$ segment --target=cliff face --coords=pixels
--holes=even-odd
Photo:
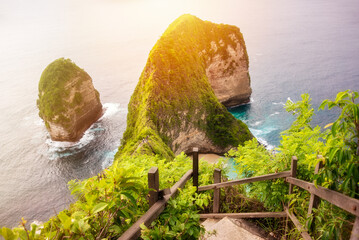
[[[211,51],[215,54],[213,57],[209,57],[206,61],[206,74],[215,94],[220,102],[227,107],[235,106],[249,102],[252,91],[250,85],[250,79],[248,71],[248,58],[242,35],[240,33],[238,28],[238,29],[229,35],[234,44],[232,45],[227,45],[221,40],[217,43],[214,41],[211,42]],[[218,51],[220,47],[227,48],[223,51]]]
[[[242,35],[237,27],[203,21],[191,15],[183,15],[173,22],[168,28],[152,49],[137,86],[132,96],[128,107],[127,126],[118,155],[136,152],[140,153],[159,154],[168,158],[183,151],[190,152],[194,146],[199,147],[202,152],[224,153],[231,148],[253,137],[246,125],[240,121],[235,119],[218,100],[215,95],[216,91],[223,101],[233,103],[238,97],[228,96],[225,90],[233,85],[239,85],[220,81],[231,81],[238,76],[248,75],[248,59]],[[241,101],[245,102],[248,97],[248,93],[242,94]],[[250,88],[245,84],[247,93]],[[223,87],[219,85],[230,85]]]
[[[61,141],[78,141],[86,130],[96,121],[102,116],[102,105],[99,98],[99,93],[94,88],[91,77],[82,69],[77,66],[69,59],[65,59],[61,58],[56,60],[47,66],[41,76],[39,84],[39,99],[36,101],[39,109],[39,115],[44,121],[52,140]]]

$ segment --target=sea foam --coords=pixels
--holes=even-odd
[[[49,133],[47,138],[46,143],[49,146],[48,153],[51,160],[54,160],[60,157],[66,157],[74,154],[89,144],[95,139],[98,132],[104,131],[105,127],[101,120],[112,118],[111,117],[120,112],[122,113],[126,113],[127,109],[121,108],[119,103],[105,103],[103,105],[104,113],[102,117],[96,122],[92,124],[90,128],[85,131],[84,134],[80,140],[76,142],[72,142],[54,141],[50,139]]]
[[[122,113],[123,109],[124,108],[120,108],[120,104],[118,103],[106,103],[104,104],[103,105],[104,113],[102,117],[98,120],[100,120],[111,117],[112,116],[121,111]]]
[[[273,113],[268,116],[271,117],[276,115],[279,115],[281,113],[277,111]]]
[[[102,168],[103,169],[107,168],[112,165],[114,158],[115,155],[117,151],[117,149],[112,150],[114,151],[108,152],[107,151],[106,156],[105,158],[102,162],[101,164]]]

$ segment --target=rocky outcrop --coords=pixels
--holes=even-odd
[[[216,54],[207,60],[206,67],[206,74],[213,90],[219,101],[227,107],[231,107],[243,104],[249,102],[252,91],[250,85],[250,79],[248,71],[248,58],[243,39],[238,28],[237,30],[237,34],[231,33],[230,37],[235,44],[225,46],[225,43],[221,40],[217,43],[213,41],[211,43],[211,50]],[[222,47],[227,47],[224,52],[218,52],[218,44]]]
[[[144,69],[128,106],[127,127],[122,140],[122,144],[117,155],[138,153],[145,154],[160,154],[168,159],[181,152],[191,152],[193,147],[199,147],[201,152],[223,153],[247,140],[252,139],[252,135],[244,123],[234,118],[218,100],[215,93],[217,93],[221,100],[231,105],[247,101],[250,87],[245,84],[246,89],[238,94],[232,88],[238,89],[237,77],[248,76],[248,59],[243,38],[238,28],[233,26],[208,22],[191,15],[183,15],[173,22],[157,42],[151,51]],[[225,92],[227,88],[226,83],[230,89],[229,94]]]
[[[39,96],[37,103],[39,110],[39,115],[44,121],[52,140],[59,141],[69,141],[71,142],[78,141],[89,127],[101,117],[102,113],[102,105],[100,101],[98,91],[94,88],[91,77],[82,69],[77,66],[69,59],[65,59],[61,58],[56,60],[47,66],[41,76],[39,84]]]

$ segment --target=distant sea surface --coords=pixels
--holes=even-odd
[[[269,146],[276,147],[279,143],[279,133],[290,126],[294,118],[282,108],[287,99],[300,100],[300,93],[310,93],[316,110],[323,99],[334,98],[337,92],[348,89],[359,91],[359,0],[319,0],[315,1],[305,0],[262,0],[256,1],[244,0],[198,1],[132,0],[106,0],[102,1],[88,0],[51,0],[15,0],[0,2],[0,196],[0,226],[16,227],[22,216],[29,221],[45,221],[68,206],[73,200],[67,187],[67,182],[72,179],[84,179],[95,175],[105,168],[111,165],[126,126],[127,105],[152,47],[170,23],[183,13],[190,13],[211,22],[231,24],[240,27],[245,39],[249,56],[251,83],[253,91],[251,104],[229,110],[232,114],[247,123],[254,135]],[[51,141],[36,107],[39,80],[42,72],[49,63],[60,57],[70,58],[91,76],[105,109],[105,115],[89,129],[78,143],[63,143]],[[336,113],[322,111],[314,119],[313,124],[325,125],[335,119]]]

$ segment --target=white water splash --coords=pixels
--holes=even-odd
[[[103,105],[104,113],[102,117],[98,120],[100,120],[111,117],[112,116],[119,112],[122,112],[123,110],[123,108],[120,108],[120,104],[118,103],[106,103],[104,104]]]
[[[127,113],[125,108],[120,108],[120,103],[105,103],[103,105],[104,113],[102,117],[98,121],[91,125],[91,127],[84,132],[84,134],[80,140],[76,142],[72,142],[54,141],[48,136],[46,143],[49,146],[48,153],[51,160],[54,160],[60,157],[66,157],[76,153],[81,149],[91,143],[96,137],[97,133],[105,130],[102,120],[110,118],[118,113]],[[42,123],[43,125],[43,121],[41,119]]]
[[[283,102],[274,102],[271,104],[276,105],[280,105],[285,106],[285,103]]]
[[[251,124],[248,125],[252,126],[258,126],[262,124],[264,122],[262,121],[257,121]]]
[[[107,153],[105,158],[102,162],[101,164],[102,168],[103,169],[107,168],[112,165],[113,161],[114,161],[114,157],[117,151],[117,149],[115,149],[112,151]]]
[[[276,115],[279,115],[281,113],[277,111],[273,113],[268,116],[271,117]]]
[[[256,137],[259,143],[263,144],[267,150],[272,150],[276,147],[274,146],[269,144],[265,139],[260,137]]]

